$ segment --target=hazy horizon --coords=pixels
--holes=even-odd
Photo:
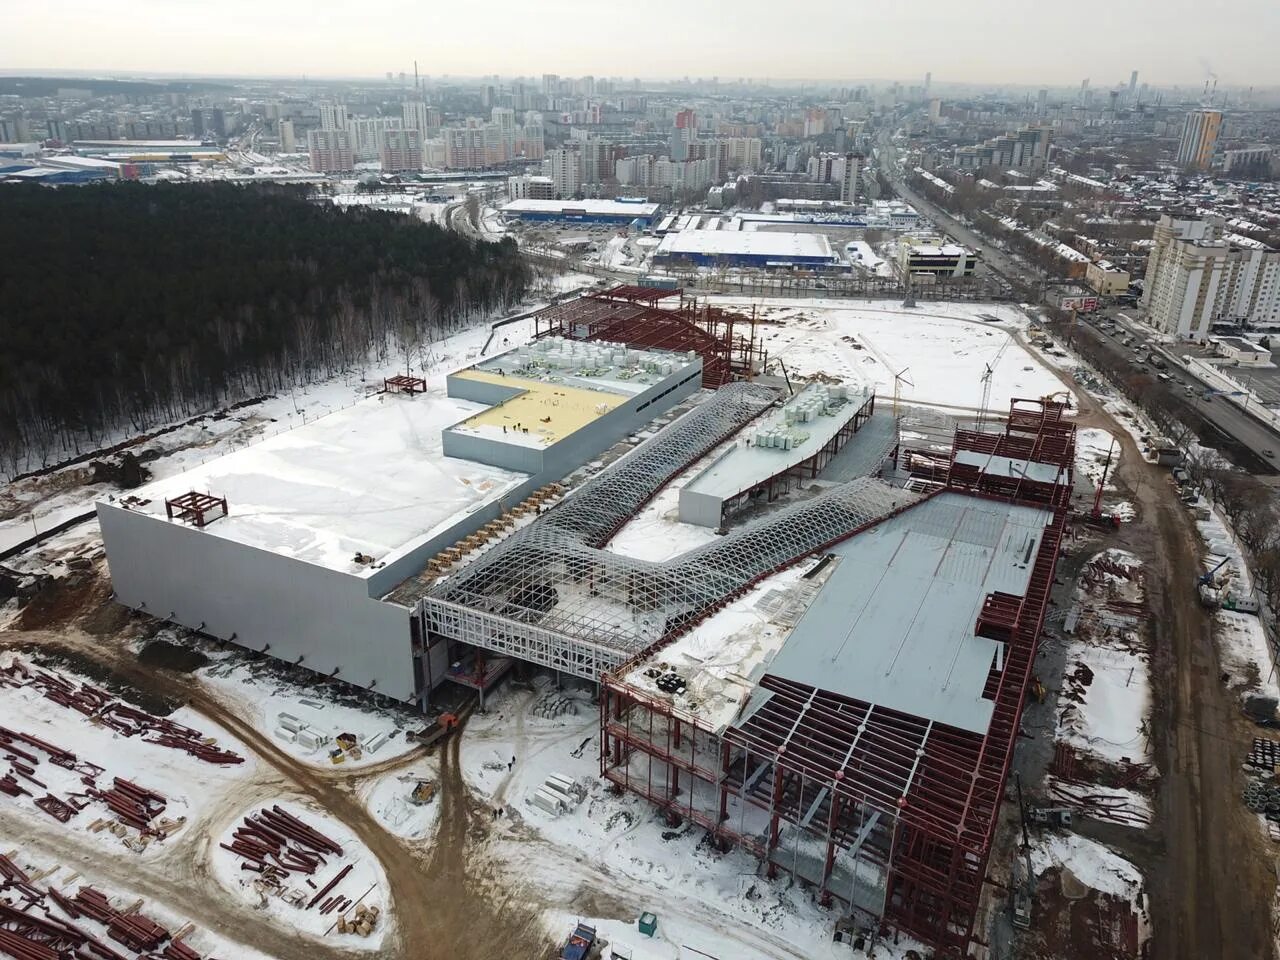
[[[328,0],[232,0],[196,7],[165,0],[133,0],[125,17],[119,7],[79,0],[51,0],[43,6],[23,5],[9,13],[5,39],[0,41],[0,68],[6,73],[74,71],[186,76],[333,79],[385,78],[387,71],[412,73],[415,59],[423,75],[484,76],[593,75],[675,80],[684,77],[840,83],[845,77],[875,77],[918,85],[930,71],[935,83],[1071,86],[1088,77],[1097,90],[1127,83],[1132,69],[1153,86],[1195,86],[1216,75],[1220,87],[1280,85],[1280,60],[1269,54],[1265,38],[1280,36],[1280,5],[1271,0],[1242,0],[1216,19],[1191,0],[1131,0],[1126,5],[1090,0],[1052,9],[992,1],[917,0],[910,7],[882,6],[859,11],[847,3],[806,6],[804,16],[784,16],[775,2],[741,0],[732,9],[713,3],[652,0],[642,17],[627,9],[616,16],[582,0],[549,0],[536,6],[493,0],[480,9],[461,5],[432,10],[405,0],[386,0],[371,17]]]

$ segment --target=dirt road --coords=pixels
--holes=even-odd
[[[1199,605],[1195,588],[1202,549],[1191,516],[1180,502],[1165,470],[1144,461],[1132,437],[1091,398],[1077,394],[1080,405],[1079,426],[1100,426],[1118,436],[1124,448],[1116,479],[1137,504],[1140,518],[1126,544],[1147,563],[1146,589],[1155,624],[1152,657],[1152,747],[1161,776],[1157,790],[1153,843],[1144,839],[1127,847],[1147,876],[1154,930],[1150,956],[1164,960],[1256,960],[1272,955],[1269,917],[1276,881],[1257,822],[1240,801],[1240,766],[1253,734],[1221,678],[1209,614]]]

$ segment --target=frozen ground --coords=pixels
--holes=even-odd
[[[386,878],[378,861],[339,821],[297,799],[285,797],[259,800],[236,815],[211,845],[210,854],[213,874],[217,881],[243,903],[277,923],[313,937],[331,937],[339,939],[343,946],[355,950],[377,950],[392,922]],[[285,889],[305,898],[299,907],[287,902],[283,898],[259,893],[253,885],[258,874],[240,869],[242,861],[238,855],[220,847],[233,841],[232,835],[246,816],[275,804],[336,842],[343,850],[342,857],[330,855],[312,878],[318,889],[313,889],[304,882],[304,874],[294,873],[285,880]],[[315,894],[348,865],[353,868],[329,894],[340,894],[354,901],[346,915],[352,916],[357,905],[376,906],[382,911],[379,923],[368,937],[337,933],[338,912],[323,915],[319,908],[305,909]]]
[[[542,921],[546,932],[559,946],[580,921],[596,928],[598,940],[620,951],[615,955],[637,960],[773,960],[778,954],[753,950],[738,939],[726,936],[707,926],[682,917],[659,917],[657,931],[653,937],[640,933],[637,920],[602,919],[582,916],[562,910],[544,911]],[[837,957],[846,960],[904,960],[914,948],[920,957],[921,945],[910,942],[902,942],[895,946],[891,943],[877,945],[872,953],[846,945],[832,944],[824,951],[811,954],[814,958]]]
[[[770,360],[781,359],[791,376],[827,375],[855,385],[871,385],[882,396],[892,396],[895,375],[905,371],[900,398],[907,403],[977,410],[982,403],[982,376],[987,364],[994,364],[989,405],[991,410],[1004,411],[1013,397],[1036,398],[1062,390],[1061,382],[1040,360],[1010,338],[1010,329],[1026,329],[1026,317],[1013,307],[988,304],[926,303],[911,311],[892,301],[858,301],[823,299],[765,299],[708,297],[713,304],[749,311],[756,305],[758,318],[768,321],[757,328]],[[999,323],[983,322],[980,313],[1000,317]]]
[[[35,885],[42,889],[52,889],[69,898],[74,897],[81,887],[90,886],[106,895],[116,909],[125,910],[140,902],[139,912],[163,926],[172,934],[178,932],[191,918],[155,900],[143,898],[130,888],[101,881],[92,863],[86,861],[64,866],[65,858],[59,854],[44,851],[41,841],[28,837],[4,836],[0,828],[0,851],[8,853],[17,848],[21,852],[13,858],[16,866],[32,877],[47,873]],[[202,929],[198,923],[182,941],[203,956],[233,957],[237,960],[273,960],[268,956],[238,941],[231,941]],[[105,926],[84,915],[73,922],[106,944],[114,944],[107,934]],[[64,919],[60,910],[54,907],[51,915],[58,919]]]
[[[1221,668],[1230,675],[1227,686],[1238,691],[1242,697],[1261,695],[1280,700],[1280,691],[1272,651],[1261,622],[1256,615],[1219,609],[1214,616]]]
[[[407,839],[420,840],[428,838],[434,831],[438,818],[440,803],[438,797],[425,804],[414,804],[408,799],[419,781],[428,781],[438,784],[439,766],[435,760],[422,760],[379,777],[361,782],[359,788],[366,805],[385,828],[396,835]]]
[[[1057,738],[1107,761],[1142,763],[1150,758],[1148,719],[1150,708],[1149,662],[1142,634],[1143,622],[1129,605],[1142,602],[1141,563],[1134,555],[1114,549],[1099,553],[1084,566],[1068,620],[1074,620],[1073,629],[1065,634],[1065,666],[1057,726]],[[1128,576],[1118,573],[1116,569],[1128,570]]]
[[[1143,875],[1133,864],[1102,844],[1074,834],[1059,835],[1050,833],[1036,839],[1031,848],[1032,867],[1037,875],[1048,869],[1066,867],[1080,881],[1091,888],[1113,896],[1133,900],[1144,887]]]
[[[1122,446],[1108,431],[1098,428],[1081,428],[1077,430],[1076,443],[1076,470],[1088,478],[1095,486],[1102,477],[1104,468],[1107,472],[1107,481],[1104,489],[1113,490],[1115,473],[1120,461]],[[1111,461],[1107,466],[1108,455]]]
[[[1109,761],[1145,762],[1149,756],[1147,717],[1150,709],[1147,664],[1144,658],[1125,650],[1105,648],[1074,641],[1067,647],[1067,674],[1069,678],[1083,666],[1092,676],[1087,685],[1081,684],[1082,703],[1069,703],[1062,707],[1059,719],[1058,738],[1072,744],[1082,751],[1096,754]]]

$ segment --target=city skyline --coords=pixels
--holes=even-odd
[[[809,18],[778,18],[776,6],[745,0],[728,19],[719,6],[655,0],[644,19],[655,26],[654,41],[630,58],[619,57],[613,29],[578,0],[555,0],[530,17],[530,7],[497,0],[480,20],[466,7],[427,10],[402,0],[389,0],[356,45],[350,39],[360,26],[334,3],[279,0],[266,4],[224,0],[215,15],[157,0],[136,0],[131,18],[83,0],[65,0],[53,5],[21,8],[10,14],[7,49],[0,48],[0,66],[6,73],[68,70],[217,76],[371,78],[412,70],[415,59],[424,76],[539,75],[544,72],[669,79],[718,76],[723,80],[840,82],[843,78],[874,77],[911,83],[932,71],[935,83],[1069,85],[1088,77],[1098,90],[1125,84],[1134,68],[1151,85],[1195,86],[1216,78],[1222,87],[1280,86],[1280,64],[1268,55],[1263,37],[1280,35],[1280,7],[1262,0],[1246,0],[1227,18],[1204,20],[1186,0],[1165,3],[1143,0],[1120,6],[1085,0],[1071,7],[1072,20],[1081,24],[1106,23],[1106,31],[1089,30],[1087,43],[1061,44],[1064,22],[1042,10],[985,0],[962,7],[936,0],[922,0],[909,8],[855,10],[847,5],[813,8]]]

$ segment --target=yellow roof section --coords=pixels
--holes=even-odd
[[[473,429],[506,427],[509,435],[517,433],[530,439],[541,440],[545,446],[551,446],[627,401],[628,396],[521,377],[472,369],[458,372],[454,376],[502,385],[524,391],[508,400],[474,415],[458,425]]]

